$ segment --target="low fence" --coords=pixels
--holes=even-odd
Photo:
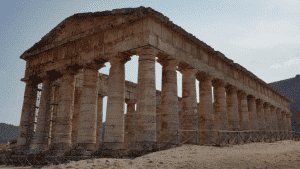
[[[170,140],[178,140],[176,144],[172,143],[172,145],[167,147],[179,146],[183,144],[209,145],[212,146],[225,146],[231,144],[243,144],[253,142],[272,142],[282,140],[291,140],[300,141],[300,133],[293,131],[263,131],[259,130],[237,131],[233,131],[201,130],[178,130],[175,136]],[[83,156],[75,151],[71,154],[61,157],[53,155],[45,155],[45,153],[35,154],[29,154],[29,152],[23,152],[19,154],[14,151],[5,150],[5,151],[0,152],[0,165],[4,165],[9,166],[9,165],[20,166],[43,166],[52,164],[54,165],[61,164],[65,164],[71,161],[76,161],[86,159],[92,159],[98,157],[92,155],[88,156]],[[161,147],[155,150],[162,150],[168,148]],[[145,150],[149,148],[149,146],[145,146]],[[123,156],[123,158],[131,158],[129,157]],[[131,148],[131,144],[127,146]],[[156,145],[153,147],[160,147]],[[115,157],[121,157],[120,155]]]
[[[300,139],[300,133],[298,132],[281,130],[283,131],[273,130],[268,131],[258,130],[237,131],[217,130],[178,130],[177,132],[177,136],[179,141],[178,146],[185,144],[207,145],[220,146],[230,144],[242,144],[252,142],[270,142],[282,140],[292,140],[299,141]]]

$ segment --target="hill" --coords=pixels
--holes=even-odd
[[[15,126],[10,124],[2,123],[0,123],[0,143],[3,144],[1,143],[6,143],[11,140],[18,139],[19,131],[19,126]]]

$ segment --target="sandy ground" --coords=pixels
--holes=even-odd
[[[131,168],[135,169],[152,168],[170,168],[174,169],[185,168],[191,169],[196,168],[224,168],[228,169],[237,168],[247,169],[258,168],[268,169],[281,168],[300,168],[300,141],[295,141],[287,140],[285,141],[280,141],[272,143],[250,143],[242,145],[235,145],[228,147],[215,147],[207,146],[187,145],[183,145],[180,147],[153,153],[134,159],[119,159],[107,158],[88,160],[84,160],[57,165],[48,166],[44,166],[43,169],[60,169],[71,168],[86,169],[84,168],[93,169],[112,169]],[[5,168],[24,168],[24,167],[9,167],[1,166]],[[30,168],[32,167],[25,167]]]

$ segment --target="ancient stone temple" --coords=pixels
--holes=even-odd
[[[20,126],[20,133],[17,144],[24,150],[44,150],[48,148],[60,150],[68,150],[75,146],[85,150],[95,150],[103,143],[119,144],[138,143],[150,145],[156,143],[163,144],[173,142],[184,141],[193,143],[193,139],[188,140],[189,130],[198,130],[208,134],[200,136],[200,140],[205,141],[215,137],[213,132],[206,131],[228,130],[232,131],[249,130],[290,130],[290,100],[273,89],[266,83],[244,68],[223,55],[170,21],[167,17],[150,8],[141,7],[135,8],[116,9],[109,11],[76,14],[65,19],[38,42],[20,56],[26,63],[25,77],[20,80],[26,83]],[[125,63],[130,60],[133,55],[138,55],[138,84],[125,81]],[[162,91],[156,91],[155,70],[156,61],[162,65]],[[177,76],[176,71],[182,72],[182,99],[177,96]],[[102,106],[107,106],[105,134],[102,140]],[[35,123],[36,102],[39,83],[42,84],[41,98],[38,108],[38,117]],[[99,71],[107,61],[111,64],[109,75],[100,74]],[[184,136],[179,140],[174,137],[179,129],[185,131]],[[127,102],[126,125],[124,125],[124,107]],[[196,93],[196,80],[199,81],[199,93]],[[107,105],[103,105],[103,99],[107,95]],[[197,103],[197,94],[201,102]]]

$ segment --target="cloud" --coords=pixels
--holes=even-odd
[[[282,64],[276,63],[276,64],[271,66],[270,68],[274,69],[283,68],[284,68],[296,65],[300,65],[300,58],[294,58],[290,60],[286,62],[285,62]]]

